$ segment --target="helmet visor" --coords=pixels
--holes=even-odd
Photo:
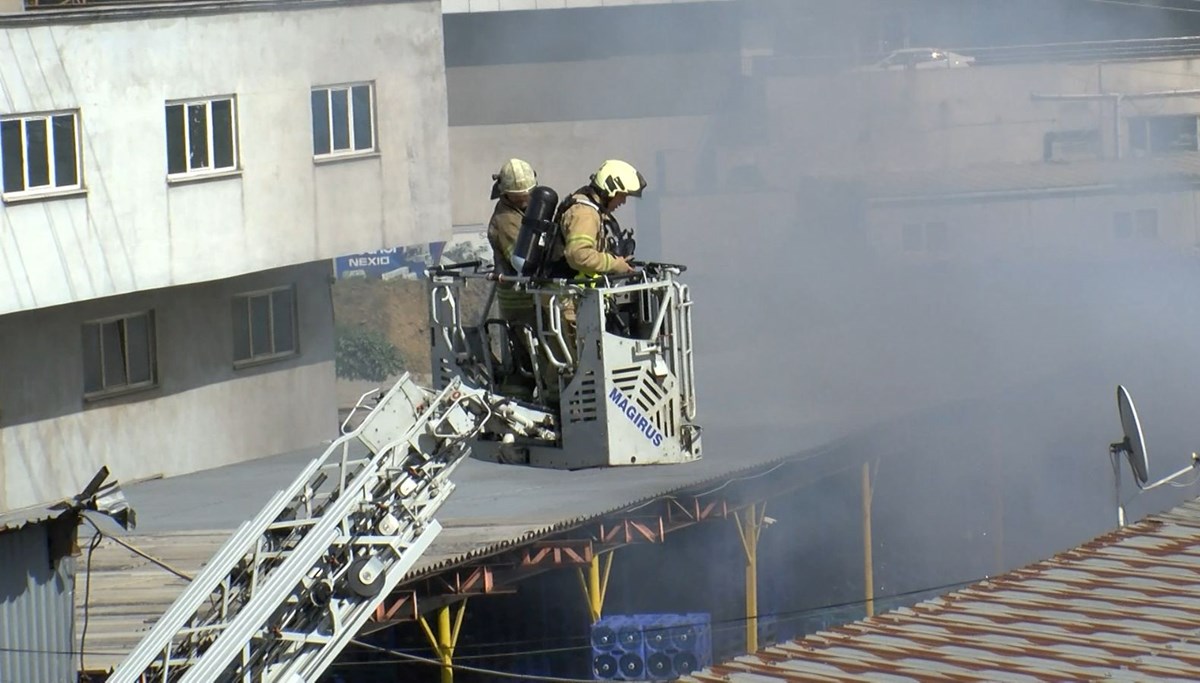
[[[626,193],[631,196],[640,198],[648,184],[644,176],[640,172],[636,172],[637,182],[638,180],[638,186],[636,190],[627,190]]]

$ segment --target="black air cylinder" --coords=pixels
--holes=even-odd
[[[530,192],[529,203],[525,211],[513,254],[514,265],[518,264],[522,275],[530,276],[536,273],[548,250],[548,243],[553,235],[553,216],[558,204],[558,195],[552,188],[545,186],[536,186]]]

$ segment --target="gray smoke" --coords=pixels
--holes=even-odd
[[[1194,356],[1200,334],[1200,261],[1194,245],[1164,241],[1141,249],[1091,250],[1082,236],[1112,234],[1081,209],[1044,228],[1081,236],[1080,248],[1052,254],[1014,244],[964,250],[916,263],[871,241],[854,186],[820,177],[832,169],[870,183],[917,165],[894,155],[863,163],[804,146],[805,137],[865,144],[860,126],[876,121],[894,137],[875,141],[894,152],[914,143],[904,126],[919,125],[923,74],[896,74],[878,101],[849,79],[881,76],[845,72],[882,49],[926,42],[965,48],[1189,33],[1193,16],[1075,0],[1013,2],[740,2],[446,18],[452,124],[469,127],[529,122],[609,121],[604,139],[586,141],[651,169],[650,209],[636,214],[646,255],[687,263],[694,296],[698,381],[708,458],[736,458],[749,451],[787,454],[842,443],[824,458],[863,456],[879,461],[874,508],[879,590],[902,591],[993,574],[1070,548],[1116,525],[1108,444],[1121,438],[1114,393],[1119,383],[1130,388],[1145,424],[1153,479],[1183,466],[1200,441],[1195,419],[1200,374]],[[799,493],[797,515],[773,556],[854,597],[860,559],[857,468]],[[831,78],[838,88],[764,97],[787,81],[742,77],[738,44],[763,38],[740,30],[742,14],[770,15],[774,60],[760,62],[758,73],[843,70]],[[1163,488],[1132,500],[1130,520],[1194,497],[1197,488]],[[560,190],[573,188],[598,159],[576,158],[551,164]],[[938,158],[949,181],[974,159],[947,157],[943,150],[913,149],[913,157]],[[1042,127],[1058,125],[1051,106],[1027,122],[1028,146],[1040,151]],[[814,101],[826,107],[772,110],[769,102]],[[988,88],[963,74],[962,102]],[[675,137],[645,133],[659,119],[674,122]],[[977,226],[950,222],[951,241]],[[897,25],[881,16],[919,8]],[[858,94],[851,112],[832,96]],[[1148,203],[1169,188],[1141,187]],[[979,65],[980,78],[1009,67]],[[1124,468],[1125,498],[1135,490]],[[985,126],[989,111],[970,113]],[[1084,196],[1078,206],[1104,199]]]

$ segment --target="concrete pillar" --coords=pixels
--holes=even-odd
[[[25,0],[0,0],[0,15],[20,13],[25,11]]]

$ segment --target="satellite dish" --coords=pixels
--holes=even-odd
[[[1123,441],[1112,445],[1113,450],[1123,451],[1127,457],[1136,479],[1140,484],[1144,484],[1148,481],[1149,473],[1148,459],[1143,432],[1140,423],[1137,412],[1129,393],[1123,385],[1119,385],[1117,389],[1117,400],[1120,419],[1124,435]]]
[[[1138,415],[1128,391],[1122,384],[1117,387],[1118,411],[1124,434],[1122,441],[1110,444],[1109,453],[1114,475],[1114,492],[1119,526],[1125,526],[1125,512],[1121,494],[1119,457],[1123,453],[1128,460],[1138,485],[1140,491],[1148,491],[1172,482],[1181,476],[1200,466],[1200,453],[1193,452],[1190,464],[1186,467],[1153,483],[1147,484],[1149,473],[1148,458],[1143,433]],[[1199,477],[1185,486],[1190,486],[1200,481]]]

